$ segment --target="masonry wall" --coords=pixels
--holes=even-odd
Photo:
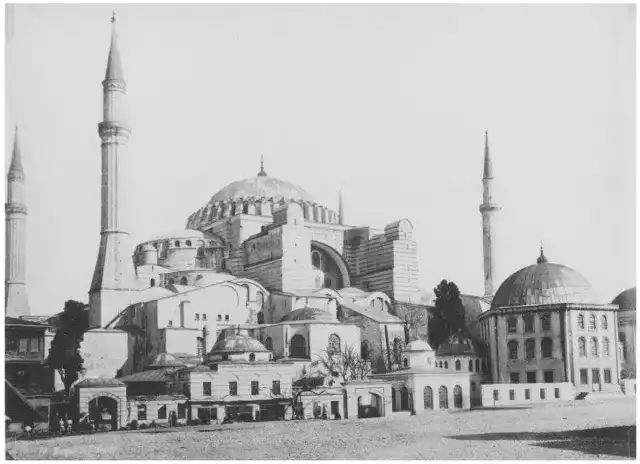
[[[567,401],[573,399],[574,392],[574,388],[572,384],[567,382],[561,383],[543,383],[521,384],[490,384],[482,385],[482,407],[488,407],[518,405],[536,403]]]
[[[86,378],[113,378],[117,376],[118,371],[126,366],[128,359],[128,334],[124,331],[113,329],[92,329],[84,334],[84,338],[81,344],[81,352],[84,359],[84,364],[85,371],[80,374],[79,380]]]

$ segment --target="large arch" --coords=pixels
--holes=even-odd
[[[325,243],[315,240],[311,240],[311,246],[315,247],[324,252],[333,260],[337,267],[339,271],[342,282],[342,287],[349,287],[351,284],[351,280],[348,267],[346,261],[339,252],[332,247]]]

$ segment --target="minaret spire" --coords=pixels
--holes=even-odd
[[[338,222],[340,225],[344,225],[344,208],[342,195],[342,191],[340,188],[339,192],[339,196],[338,215]]]
[[[260,172],[259,170],[258,176],[267,176],[267,174],[264,169],[264,157],[265,156],[261,155]]]
[[[485,296],[492,296],[494,292],[493,284],[495,267],[494,264],[493,243],[492,230],[492,215],[501,209],[499,205],[493,202],[492,193],[493,169],[490,151],[488,131],[485,131],[484,167],[483,172],[483,201],[479,208],[482,215],[483,233],[484,276]]]
[[[25,178],[17,126],[16,127],[15,137],[11,163],[7,177],[8,190],[7,195],[7,202],[5,206],[6,228],[5,290],[5,316],[16,317],[30,315],[31,311],[28,301],[26,283],[26,226],[27,210],[25,198]]]
[[[116,39],[115,12],[111,19],[112,26],[111,43],[107,64],[106,76],[103,82],[103,120],[98,127],[101,144],[102,160],[100,248],[89,293],[89,315],[91,328],[102,327],[110,321],[123,309],[130,304],[132,292],[137,290],[137,283],[132,257],[132,249],[129,245],[129,235],[126,222],[125,170],[128,163],[128,142],[131,131],[127,123],[123,103],[126,98],[127,88],[123,75]]]

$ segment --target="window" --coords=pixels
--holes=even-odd
[[[229,315],[225,315],[225,321],[228,322],[229,320]]]
[[[314,250],[312,253],[311,257],[312,259],[312,266],[319,269],[321,268],[321,256],[319,252]]]
[[[180,247],[180,241],[175,241],[174,245],[176,246],[174,247]]]
[[[541,326],[541,330],[543,331],[547,331],[551,330],[551,317],[550,313],[542,313],[540,316]]]
[[[455,369],[456,371],[460,371],[461,369],[461,364],[460,360],[456,360],[455,363]]]
[[[547,383],[553,383],[554,381],[554,371],[552,370],[546,370],[548,371],[544,371],[544,382]]]
[[[587,385],[588,383],[588,370],[586,369],[580,369],[580,381],[581,385]]]
[[[476,372],[479,372],[480,370],[480,361],[481,360],[477,359],[475,361],[475,368]]]
[[[545,398],[546,400],[546,389],[542,388],[540,390],[540,399],[544,400]]]
[[[471,389],[472,391],[476,391],[476,382],[472,381],[471,382]]]
[[[185,242],[185,246],[190,247],[192,246],[192,242],[189,240],[188,240]]]
[[[273,343],[271,337],[267,337],[264,344],[266,348],[270,351],[274,350],[273,349]]]
[[[508,318],[507,319],[507,332],[509,333],[513,333],[517,332],[517,321],[516,317],[512,316]]]
[[[172,327],[173,325],[173,324],[172,320],[169,320],[168,323],[168,327]]]
[[[579,314],[577,318],[577,324],[579,329],[584,329],[584,316],[583,314]]]
[[[198,321],[200,320],[200,316],[199,313],[195,313],[195,320]]]
[[[535,359],[535,342],[533,339],[529,339],[525,341],[525,351],[526,359],[529,360]]]
[[[178,419],[185,419],[186,417],[186,404],[178,404],[178,411],[177,413]]]
[[[511,372],[513,373],[510,373],[510,383],[515,384],[520,383],[519,377],[519,373],[515,372]]]
[[[580,357],[586,357],[586,342],[584,338],[582,337],[581,336],[578,340],[579,354]]]
[[[527,383],[536,383],[536,371],[531,371],[526,373]]]
[[[280,381],[272,381],[272,393],[276,395],[278,395],[281,393],[280,386]]]
[[[514,389],[510,389],[509,392],[509,398],[511,401],[515,401],[516,398],[515,391]]]
[[[361,340],[361,351],[360,355],[363,360],[367,360],[369,357],[369,345],[367,340],[363,340],[362,342]]]
[[[146,420],[147,418],[147,408],[146,404],[138,404],[137,409],[138,409],[137,414],[137,420]]]
[[[591,355],[594,357],[598,357],[598,342],[596,337],[592,337],[591,340]]]
[[[156,281],[153,277],[151,280],[150,278],[150,287],[155,287],[156,283]]]
[[[508,347],[509,359],[514,360],[518,359],[518,345],[517,341],[513,340],[511,340],[510,342],[509,340],[507,347]]]
[[[211,382],[203,382],[203,396],[211,396],[212,394]]]
[[[589,331],[595,331],[597,327],[596,326],[596,317],[594,313],[591,313],[589,319]]]
[[[499,391],[498,389],[494,389],[493,392],[493,397],[494,401],[498,401],[499,399]]]
[[[229,382],[229,395],[232,396],[237,396],[237,382],[233,381],[234,382]]]
[[[202,320],[205,321],[207,320],[207,316],[204,312],[202,315]]]
[[[553,342],[551,338],[544,338],[541,343],[541,347],[542,355],[543,358],[552,358],[553,352]]]
[[[181,278],[180,284],[184,286],[188,285],[188,281],[186,276],[185,276]]]
[[[610,356],[610,348],[609,341],[608,337],[604,337],[603,342],[603,355],[606,356]]]
[[[336,334],[331,334],[329,337],[328,342],[328,346],[327,351],[329,355],[338,354],[341,352],[341,341],[340,337]]]
[[[222,315],[220,314],[217,315],[217,320],[220,321],[222,320]]]
[[[601,329],[604,330],[608,330],[608,322],[607,317],[606,315],[602,315],[601,320]]]
[[[529,389],[525,389],[525,400],[530,400],[531,398],[531,390]]]
[[[444,368],[447,369],[448,369],[448,361],[445,361],[444,364]]]
[[[604,383],[610,384],[611,382],[611,369],[604,369]]]
[[[556,399],[559,399],[560,397],[560,388],[555,388],[554,391],[554,395]]]
[[[249,361],[251,362],[255,362],[256,357],[255,353],[250,353],[249,357]]]
[[[404,358],[403,361],[403,367],[407,368],[408,366],[408,358]]]
[[[258,324],[264,324],[264,314],[263,312],[259,312],[257,315],[257,320]]]
[[[167,406],[165,405],[163,405],[158,408],[158,419],[167,419]]]
[[[259,382],[257,381],[251,381],[251,395],[256,396],[254,395],[259,395]]]
[[[527,333],[531,333],[535,332],[534,321],[534,316],[531,314],[527,314],[523,316],[524,324],[524,332]]]
[[[468,370],[469,372],[473,372],[473,360],[469,360],[468,365]]]

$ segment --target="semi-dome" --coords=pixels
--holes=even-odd
[[[632,287],[620,293],[612,302],[612,304],[618,305],[621,311],[636,311],[636,287]]]
[[[331,315],[327,312],[323,310],[309,307],[305,307],[293,311],[285,315],[279,322],[304,321],[320,321],[333,322],[334,320]]]
[[[482,351],[482,347],[468,335],[460,331],[453,334],[439,345],[436,353],[438,357],[449,356],[479,356]]]
[[[542,249],[536,265],[526,267],[514,273],[503,282],[497,291],[492,301],[491,308],[496,308],[510,306],[555,304],[564,303],[589,304],[599,304],[599,300],[595,291],[587,279],[575,270],[560,264],[548,263]]]
[[[211,349],[210,354],[227,354],[238,353],[261,352],[268,352],[269,350],[261,343],[257,340],[251,337],[246,330],[227,330],[221,334],[221,336]]]

